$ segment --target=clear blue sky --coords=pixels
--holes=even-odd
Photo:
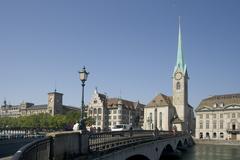
[[[87,0],[83,1],[79,0],[64,1],[56,0],[27,1],[23,0],[1,0],[0,5],[0,96],[1,104],[5,97],[12,104],[19,104],[22,100],[40,104],[47,104],[47,93],[54,90],[56,81],[58,91],[64,93],[64,104],[80,106],[81,100],[81,87],[78,72],[84,65],[90,73],[89,79],[86,83],[86,102],[88,102],[96,85],[100,92],[106,92],[109,97],[120,97],[141,102],[146,104],[159,92],[172,96],[172,82],[171,78],[176,61],[177,50],[178,16],[182,17],[183,48],[190,78],[189,85],[189,101],[195,108],[202,99],[211,95],[240,92],[239,86],[240,78],[239,72],[240,66],[240,0]]]

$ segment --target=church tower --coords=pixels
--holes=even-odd
[[[186,64],[184,62],[183,51],[182,44],[181,27],[180,22],[180,18],[179,20],[179,26],[178,43],[177,60],[176,65],[174,69],[173,76],[173,105],[175,106],[177,114],[179,120],[179,124],[177,127],[178,130],[182,130],[182,131],[187,129],[188,113],[187,114],[188,110],[188,81],[189,77],[188,76]]]

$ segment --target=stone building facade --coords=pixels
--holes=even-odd
[[[179,24],[178,46],[177,57],[177,61],[176,65],[174,69],[172,80],[173,84],[172,89],[173,87],[173,96],[167,96],[163,94],[158,95],[145,107],[144,112],[144,129],[151,130],[157,129],[162,130],[170,130],[174,129],[180,131],[185,131],[193,133],[195,129],[195,119],[193,110],[192,106],[188,104],[188,80],[189,78],[186,65],[184,62],[182,46],[181,29]]]
[[[209,139],[224,140],[228,139],[235,140],[240,140],[240,94],[229,94],[225,95],[220,95],[212,96],[201,101],[201,102],[195,111],[196,113],[196,135],[195,135],[197,139]]]
[[[13,117],[26,116],[43,113],[48,113],[54,116],[54,115],[59,114],[64,114],[69,111],[80,111],[80,108],[69,106],[63,105],[63,94],[55,91],[53,92],[48,93],[48,104],[38,105],[33,104],[35,103],[23,102],[19,105],[8,105],[5,99],[4,103],[0,109],[0,117]]]
[[[110,129],[117,124],[131,124],[133,128],[139,128],[142,126],[143,122],[143,111],[144,105],[138,102],[134,102],[127,100],[126,100],[119,98],[107,98],[106,95],[100,93],[99,94],[97,90],[95,90],[93,95],[88,106],[87,111],[88,116],[93,117],[95,120],[95,125],[92,126],[98,128],[102,130],[108,130]]]

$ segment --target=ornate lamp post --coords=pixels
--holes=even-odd
[[[85,65],[81,71],[79,71],[80,79],[82,83],[82,101],[81,108],[80,123],[80,130],[86,130],[86,127],[84,119],[84,115],[83,113],[85,109],[84,102],[84,89],[85,83],[87,80],[89,74],[90,73],[86,71],[85,67]]]

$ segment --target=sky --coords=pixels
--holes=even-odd
[[[77,107],[81,105],[81,83],[78,72],[84,65],[90,73],[85,87],[85,103],[88,103],[96,86],[99,92],[104,93],[109,97],[118,97],[147,104],[159,93],[163,93],[167,95],[172,95],[172,77],[177,55],[178,17],[181,16],[181,23],[184,57],[187,65],[189,77],[189,103],[196,108],[202,99],[215,95],[235,93],[239,93],[240,43],[240,0],[234,0],[73,0],[69,1],[57,0],[44,0],[38,1],[28,0],[0,0],[0,104],[6,99],[8,103],[14,105],[19,104],[23,101],[38,104],[47,104],[47,93],[55,90],[64,94],[63,103]]]

